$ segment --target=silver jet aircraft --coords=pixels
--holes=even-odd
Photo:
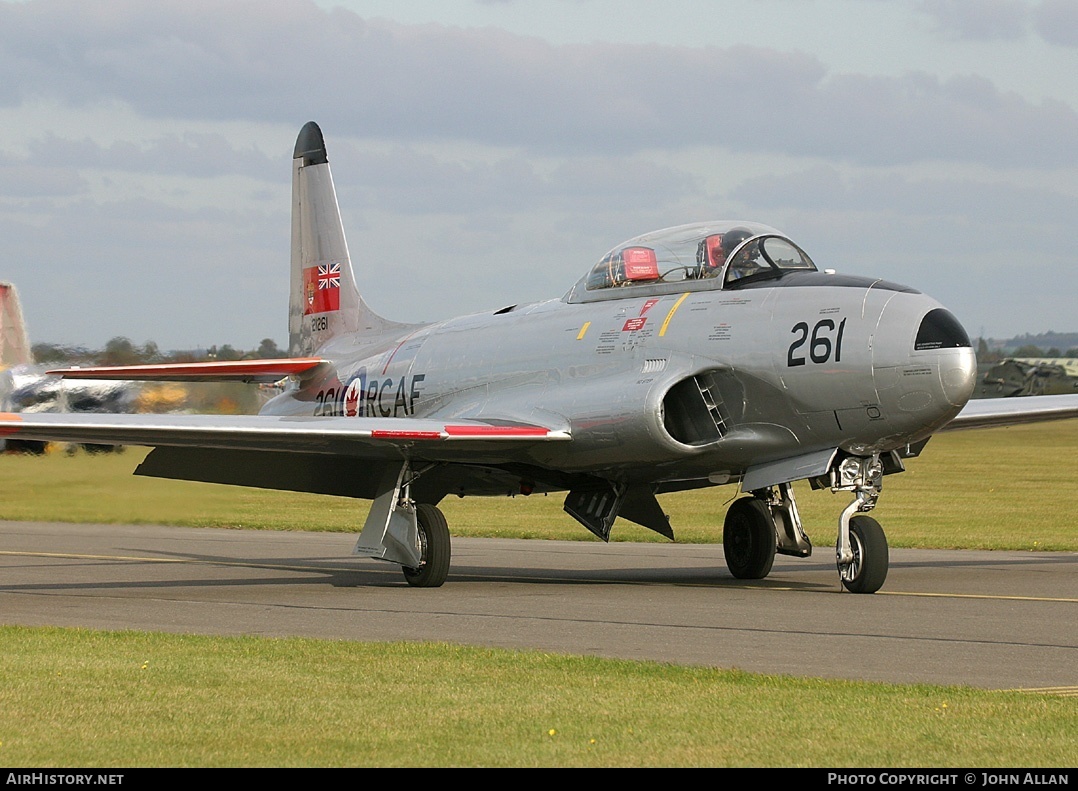
[[[885,475],[898,473],[937,431],[1078,416],[1078,395],[968,402],[976,384],[976,360],[966,331],[946,307],[915,289],[882,280],[821,271],[798,245],[776,229],[751,222],[707,222],[666,229],[631,239],[604,255],[563,297],[424,325],[385,320],[370,309],[357,289],[321,131],[312,121],[298,135],[294,151],[289,359],[61,370],[67,377],[158,380],[233,380],[286,383],[257,415],[3,415],[0,433],[22,438],[154,446],[135,474],[356,497],[373,500],[354,553],[399,564],[411,586],[434,587],[444,583],[450,567],[451,537],[438,503],[445,497],[566,491],[564,510],[605,541],[619,515],[671,538],[674,532],[655,495],[732,483],[746,493],[729,506],[722,541],[729,570],[738,579],[764,579],[777,553],[805,557],[813,551],[794,500],[793,481],[852,495],[838,519],[836,558],[841,584],[854,593],[875,593],[889,570],[884,530],[871,516]]]

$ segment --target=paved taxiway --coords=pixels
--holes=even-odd
[[[733,579],[726,570],[721,545],[636,544],[455,538],[450,580],[440,589],[410,589],[396,566],[350,556],[356,535],[0,521],[0,623],[363,640],[427,640],[695,664],[767,673],[909,683],[961,684],[993,689],[1062,687],[1078,693],[1078,553],[892,550],[890,575],[881,593],[855,596],[840,589],[830,547],[818,547],[809,560],[779,556],[768,580],[750,583]]]

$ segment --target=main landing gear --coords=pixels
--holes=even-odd
[[[737,579],[761,579],[767,576],[771,570],[776,552],[776,532],[774,518],[766,503],[755,496],[738,499],[730,506],[725,519],[723,537],[724,552],[729,570]]]
[[[762,579],[770,573],[776,553],[805,557],[811,555],[812,545],[803,529],[790,482],[754,491],[751,496],[738,499],[730,506],[724,523],[723,544],[727,565],[734,577],[741,579]],[[887,576],[889,561],[888,544],[883,530],[876,520],[864,514],[875,506],[881,490],[883,469],[879,457],[848,457],[830,470],[829,483],[832,491],[852,491],[855,500],[840,514],[835,556],[841,583],[849,591],[855,593],[874,593],[882,587]]]
[[[410,486],[416,477],[407,462],[388,465],[379,485],[379,493],[373,503],[353,553],[359,555],[399,564],[409,585],[416,587],[439,587],[445,582],[450,567],[451,541],[446,519],[437,506],[427,503],[416,503],[411,499]]]
[[[451,541],[446,518],[440,510],[434,505],[420,503],[415,506],[417,525],[418,539],[420,546],[420,561],[417,567],[402,566],[404,577],[412,587],[440,587],[446,579],[449,571],[451,551]]]

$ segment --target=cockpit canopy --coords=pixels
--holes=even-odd
[[[657,231],[633,238],[609,251],[573,289],[570,301],[586,301],[612,289],[619,290],[625,287],[650,291],[664,292],[663,284],[679,284],[671,287],[677,290],[688,288],[735,288],[745,283],[778,277],[788,270],[816,271],[815,265],[801,249],[775,229],[760,224],[734,221],[691,224]]]

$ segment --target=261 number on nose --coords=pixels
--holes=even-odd
[[[796,323],[790,332],[797,336],[789,348],[787,362],[789,368],[807,364],[804,349],[807,343],[808,358],[814,363],[819,364],[829,362],[833,358],[836,363],[841,361],[841,346],[846,319],[844,317],[837,326],[831,319],[819,320],[811,330],[807,322]]]

